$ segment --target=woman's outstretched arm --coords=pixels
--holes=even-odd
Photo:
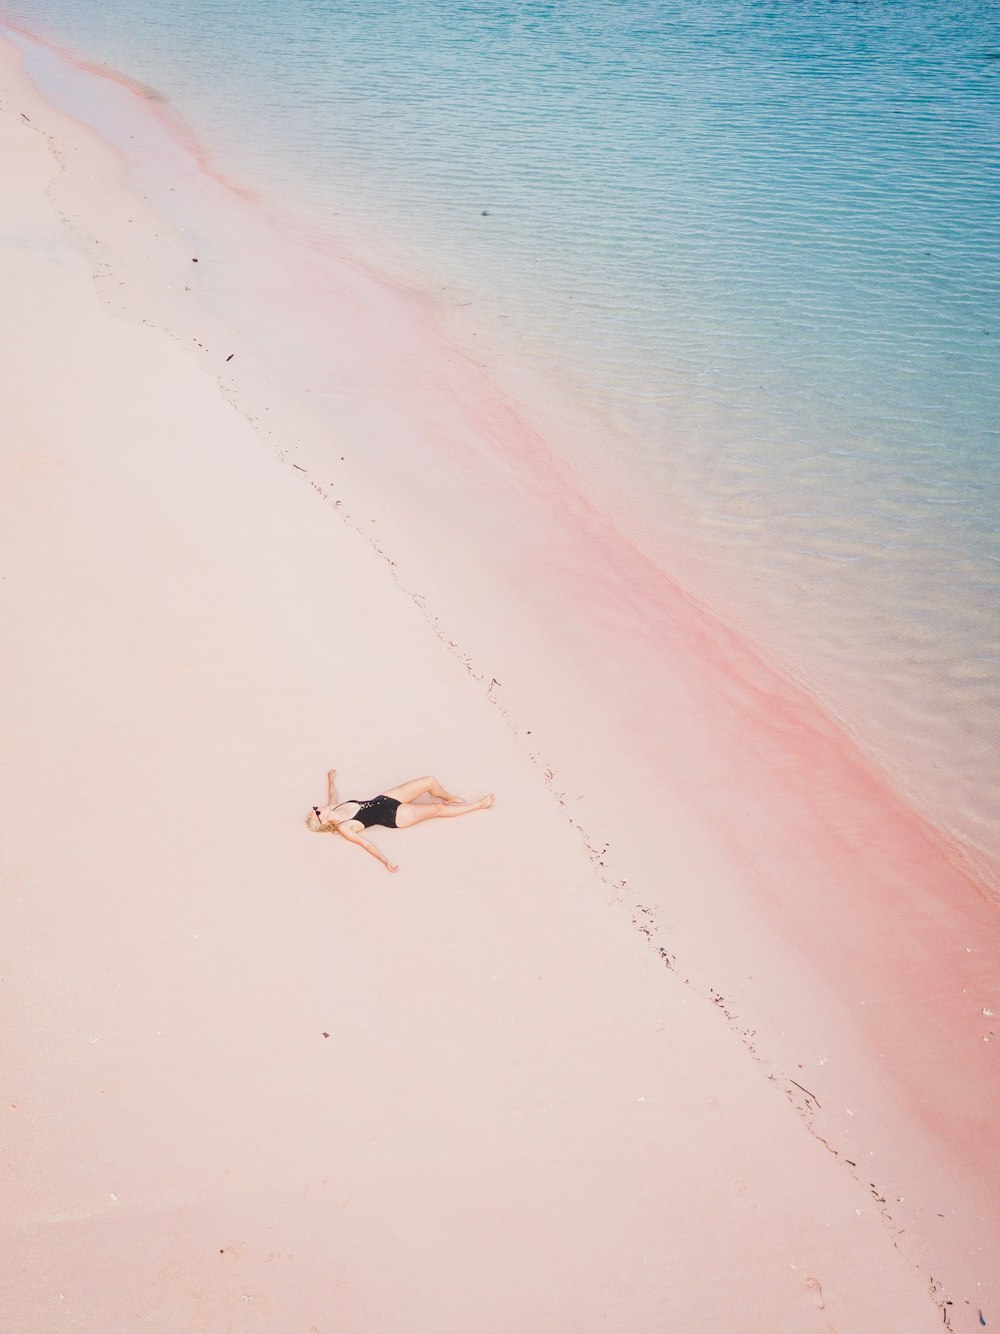
[[[338,831],[343,837],[361,847],[371,855],[381,862],[390,872],[398,871],[398,866],[391,863],[376,846],[359,834],[352,831],[348,831],[341,826]]]
[[[336,770],[332,769],[328,773],[327,777],[328,781],[328,805],[335,806],[340,803],[336,783]]]

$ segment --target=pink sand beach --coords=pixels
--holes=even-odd
[[[360,254],[301,234],[221,179],[156,102],[21,35],[0,41],[2,533],[4,1023],[3,1333],[630,1334],[897,1334],[1000,1326],[1000,915],[957,852],[897,798],[830,718],[637,552],[578,492],[571,469],[413,291]],[[364,797],[423,772],[466,795],[497,794],[492,812],[372,837],[402,867],[395,877],[342,840],[308,834],[303,817],[336,766],[344,795]],[[23,68],[26,49],[58,76],[43,94]]]

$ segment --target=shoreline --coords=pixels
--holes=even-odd
[[[321,388],[326,374],[312,335],[330,301],[350,301],[353,317],[366,327],[365,303],[381,308],[380,319],[367,321],[370,342],[385,340],[384,323],[407,324],[410,337],[433,348],[423,367],[435,379],[447,363],[463,365],[452,381],[456,396],[490,399],[512,420],[497,429],[520,442],[526,462],[551,469],[556,482],[614,531],[614,540],[654,576],[662,576],[708,620],[726,626],[767,669],[829,720],[877,781],[925,827],[955,868],[975,882],[988,902],[1000,907],[1000,847],[991,845],[980,811],[977,828],[963,816],[956,821],[914,782],[914,764],[887,748],[885,718],[872,728],[863,699],[842,693],[841,684],[813,673],[792,646],[799,632],[772,619],[773,643],[762,632],[768,621],[719,595],[732,576],[702,550],[691,566],[678,542],[657,545],[648,518],[632,528],[625,520],[630,500],[613,479],[611,465],[575,455],[573,444],[578,427],[566,391],[553,391],[538,368],[504,366],[513,348],[503,346],[498,327],[482,327],[450,304],[434,275],[421,268],[411,271],[375,238],[339,224],[335,231],[320,231],[317,215],[299,215],[229,175],[164,96],[127,76],[14,27],[22,42],[66,114],[83,119],[127,160],[131,184],[182,232],[192,217],[203,219],[198,240],[217,234],[223,245],[215,259],[226,259],[227,243],[239,251],[233,272],[251,292],[261,280],[255,266],[250,215],[255,213],[255,240],[278,258],[279,276],[265,288],[270,322],[286,324],[281,348],[272,342],[269,328],[254,328],[257,303],[243,301],[235,276],[229,286],[199,289],[220,314],[254,333],[257,350],[282,358],[283,412],[290,393],[331,394],[355,387],[345,375],[333,390]],[[199,342],[201,330],[179,309],[153,309],[153,320]],[[251,403],[270,371],[266,357],[252,376],[232,379],[226,390]],[[316,295],[302,312],[304,333],[297,338],[286,312],[311,285]],[[332,412],[325,421],[314,411],[306,435],[341,427],[343,418]],[[280,259],[285,246],[310,257],[310,273]],[[353,374],[376,380],[387,368],[359,361]],[[135,123],[128,103],[134,98],[142,110]],[[399,342],[399,357],[410,360],[409,348]],[[382,462],[389,468],[396,462],[390,450]],[[120,313],[133,318],[126,299]]]
[[[266,373],[267,357],[211,304],[224,286],[199,292],[196,318],[208,329],[187,379],[212,379],[211,394],[267,447],[253,465],[285,496],[306,491],[314,524],[364,569],[396,619],[404,603],[407,643],[434,628],[426,685],[445,709],[474,682],[476,726],[503,733],[538,782],[537,829],[558,839],[574,875],[599,875],[584,896],[585,913],[644,974],[640,988],[706,1009],[710,1028],[737,1035],[813,1132],[808,1153],[850,1160],[857,1146],[876,1158],[871,1188],[860,1170],[846,1194],[886,1199],[898,1188],[910,1205],[875,1209],[897,1241],[905,1227],[912,1264],[928,1262],[947,1291],[970,1303],[976,1273],[988,1274],[1000,1232],[994,1215],[975,1254],[976,1176],[995,1159],[996,1134],[974,1109],[995,1104],[997,1077],[986,1064],[976,1008],[989,1009],[1000,953],[995,914],[933,845],[918,820],[886,795],[827,720],[667,582],[641,566],[612,529],[574,496],[505,403],[454,353],[428,388],[425,369],[443,354],[441,344],[402,360],[420,304],[392,297],[374,305],[371,276],[336,272],[342,365],[322,392],[351,394],[337,407],[347,467],[332,469],[327,436],[280,388],[258,411],[246,410],[246,383]],[[100,295],[151,331],[188,318],[179,293],[151,289],[149,271],[179,280],[193,259],[177,233],[155,254],[145,247],[158,215],[138,208],[124,171],[108,187],[108,153],[77,128],[70,157],[100,164],[102,187],[88,183],[92,225],[71,168],[47,189],[78,205],[76,227],[100,229],[113,256],[95,261]],[[963,1180],[962,1212],[943,1241],[923,1216],[951,1173]],[[936,1004],[921,1038],[911,1019],[931,976]],[[895,976],[880,977],[881,934],[896,931]],[[783,970],[793,981],[746,982],[748,958],[754,971]],[[221,349],[228,334],[245,379],[226,373]],[[392,755],[395,735],[375,721],[375,751]],[[764,1082],[738,1046],[728,1059],[755,1083]],[[378,383],[391,383],[399,402],[366,403]],[[661,824],[650,831],[644,793],[657,792]],[[43,112],[63,145],[71,128],[57,113]],[[331,301],[326,287],[300,313],[306,318]],[[391,662],[375,669],[384,690],[395,688]],[[199,244],[199,284],[216,256]],[[129,202],[129,222],[107,208],[109,199]],[[720,920],[740,927],[741,939],[722,938]],[[144,236],[121,251],[137,217]],[[548,576],[543,589],[531,577],[543,559]],[[963,958],[970,931],[986,940]],[[509,542],[516,513],[522,547]],[[960,1105],[943,1072],[962,1086]],[[830,1111],[850,1095],[850,1113]],[[560,910],[580,911],[572,893]],[[260,233],[243,237],[249,255]],[[573,996],[588,983],[575,975]],[[893,1043],[892,1063],[879,1057]]]
[[[744,423],[728,446],[708,405],[650,367],[649,392],[671,394],[670,421],[647,422],[658,463],[635,467],[646,446],[610,411],[616,385],[608,378],[608,418],[592,400],[602,393],[585,375],[567,395],[565,357],[556,340],[534,350],[543,374],[527,381],[515,346],[534,337],[527,325],[549,326],[538,306],[528,322],[510,304],[503,321],[474,283],[463,288],[456,274],[467,269],[464,244],[434,246],[432,215],[408,209],[402,235],[388,198],[386,230],[358,218],[356,187],[340,199],[338,158],[316,161],[316,174],[330,179],[328,214],[309,213],[310,191],[295,192],[293,173],[268,174],[266,150],[241,156],[238,127],[194,86],[199,81],[163,58],[145,59],[134,49],[135,71],[182,100],[158,100],[153,108],[198,160],[232,185],[232,175],[249,182],[280,231],[300,248],[304,229],[318,245],[424,304],[429,326],[482,367],[509,400],[525,404],[533,427],[577,473],[576,482],[625,533],[786,678],[813,697],[864,752],[892,789],[967,853],[976,875],[1000,895],[994,767],[985,741],[999,703],[980,658],[989,659],[991,548],[962,526],[980,512],[943,505],[965,474],[917,467],[915,477],[893,444],[894,425],[886,421],[885,452],[876,444],[869,475],[865,443],[834,428],[802,431],[803,453],[782,442],[782,419],[797,400],[795,374],[771,385],[776,418],[753,396],[732,406]],[[337,138],[319,112],[312,135],[300,136],[305,163]],[[183,225],[186,215],[158,185],[162,172],[141,175],[144,190]],[[836,374],[811,386],[814,405],[838,390]],[[203,146],[178,122],[180,105],[205,131]],[[86,113],[93,97],[61,100],[69,114]],[[937,522],[944,514],[956,520],[955,549]],[[506,235],[506,222],[499,216],[475,233]],[[103,64],[109,57],[101,42],[89,41],[89,58]],[[271,93],[294,120],[299,114],[272,82]],[[774,455],[753,445],[753,432],[768,440],[774,430]],[[739,244],[719,250],[719,264],[732,263]],[[951,449],[929,453],[960,459],[959,432]],[[47,83],[61,99],[65,80],[56,73]],[[850,475],[858,472],[857,511],[852,506]],[[96,123],[102,133],[115,131],[115,116]],[[126,133],[115,141],[126,154],[133,148]],[[309,359],[311,348],[300,339],[296,355]],[[302,281],[284,284],[291,301]],[[800,479],[829,476],[811,487]],[[515,264],[508,277],[520,289]],[[46,73],[33,53],[35,74]],[[134,182],[142,164],[132,160]],[[447,258],[458,251],[458,270]]]
[[[958,874],[969,879],[988,903],[1000,907],[1000,864],[980,847],[967,845],[913,803],[879,757],[802,677],[791,671],[746,625],[732,626],[655,559],[607,513],[596,507],[575,474],[576,463],[543,436],[532,413],[490,378],[493,365],[475,360],[474,330],[450,327],[451,314],[425,290],[411,285],[384,251],[374,261],[358,252],[359,236],[320,236],[258,194],[222,174],[196,136],[162,98],[120,72],[99,67],[24,30],[10,27],[54,79],[61,77],[69,92],[62,113],[85,120],[122,157],[126,179],[182,236],[192,217],[208,224],[194,234],[203,249],[217,232],[218,253],[209,257],[233,268],[211,284],[183,288],[209,304],[191,318],[191,301],[166,296],[185,276],[185,261],[175,254],[143,291],[118,293],[119,278],[105,282],[99,268],[94,275],[104,297],[124,317],[161,325],[201,350],[203,367],[219,373],[220,389],[248,410],[263,429],[268,412],[294,413],[292,435],[298,448],[312,450],[310,461],[319,475],[328,470],[334,451],[315,453],[318,440],[344,426],[367,430],[366,448],[382,450],[378,465],[390,471],[404,462],[371,432],[370,424],[335,410],[324,416],[315,406],[323,398],[358,396],[354,378],[373,382],[386,375],[390,341],[399,358],[413,362],[411,381],[420,371],[430,380],[446,377],[448,390],[484,419],[474,423],[472,443],[462,440],[462,417],[426,395],[440,469],[492,466],[496,449],[511,452],[512,465],[538,473],[535,484],[548,487],[568,524],[595,522],[621,567],[636,570],[647,592],[659,587],[740,647],[788,692],[825,721],[871,780],[921,829]],[[331,302],[341,302],[383,361],[352,349],[353,364],[324,387],[327,370],[311,336]],[[244,375],[209,354],[208,342],[237,338],[236,326],[252,335],[247,346],[256,356]],[[289,300],[300,303],[305,334],[297,341],[268,346],[270,328],[280,319]],[[253,290],[254,245],[266,247],[280,274]],[[81,207],[73,223],[95,235],[104,224]],[[116,253],[134,263],[125,229],[112,235]],[[550,403],[542,416],[558,442],[561,438],[557,409]],[[383,476],[378,493],[364,495],[365,505],[379,504],[392,480]],[[261,387],[266,380],[279,381],[278,401],[269,401]],[[396,506],[408,506],[410,485],[397,487]],[[286,246],[301,253],[283,267],[281,253]],[[388,429],[405,436],[409,431],[390,417]],[[254,298],[242,304],[236,288],[251,289]],[[304,412],[294,395],[314,395]],[[350,484],[363,493],[366,479],[354,475]],[[413,341],[426,348],[426,355],[411,355]],[[142,263],[154,265],[161,257],[146,253]],[[439,471],[434,484],[447,483]]]

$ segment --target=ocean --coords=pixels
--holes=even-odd
[[[579,4],[296,0],[285,4],[167,1],[153,8],[114,0],[17,0],[3,11],[12,22],[149,87],[185,123],[224,176],[288,211],[312,234],[336,233],[441,309],[460,340],[475,325],[488,372],[519,399],[588,496],[631,541],[824,706],[908,800],[989,875],[1000,859],[1000,440],[1000,3],[824,0],[580,0]]]

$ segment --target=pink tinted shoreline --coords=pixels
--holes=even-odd
[[[339,347],[347,367],[325,392],[352,387],[361,404],[341,428],[380,475],[373,484],[361,473],[337,482],[352,513],[374,508],[388,532],[372,542],[403,588],[416,588],[440,637],[476,679],[549,784],[609,890],[673,972],[724,1012],[772,1079],[779,1082],[838,1159],[858,1163],[861,1150],[877,1156],[879,1190],[890,1180],[912,1204],[888,1210],[893,1229],[918,1234],[913,1252],[970,1293],[1000,1234],[996,1212],[978,1201],[977,1176],[997,1158],[996,1132],[983,1114],[1000,1092],[979,1017],[990,1007],[1000,959],[996,914],[946,859],[932,832],[888,794],[817,707],[784,683],[630,548],[566,486],[564,471],[460,354],[448,353],[408,294],[377,293],[370,270],[337,278],[357,328],[381,331],[385,345]],[[278,457],[307,474],[313,489],[332,498],[328,440],[293,410],[283,417],[295,446]],[[919,1216],[956,1171],[962,1178],[965,1211],[946,1243]],[[408,418],[421,449],[395,454],[385,442]],[[366,422],[363,399],[389,383],[398,399]],[[391,380],[393,358],[415,338],[424,335],[404,373]],[[298,307],[308,313],[331,297],[323,287]],[[759,975],[771,966],[788,969],[796,984]],[[973,1214],[977,1215],[990,1249],[976,1248]],[[424,467],[432,446],[444,460]],[[136,115],[161,112],[144,100]],[[811,1091],[804,1104],[788,1084]],[[466,568],[454,578],[455,551]],[[735,941],[722,924],[745,932]],[[932,1013],[923,1007],[931,981]]]
[[[212,207],[229,214],[228,200],[237,206],[226,219],[232,229],[227,239],[237,243],[251,212],[260,226],[252,242],[267,241],[274,255],[286,242],[316,263],[315,271],[290,263],[261,306],[272,320],[283,315],[280,296],[298,298],[308,334],[333,299],[350,305],[345,315],[366,327],[365,304],[380,310],[365,330],[374,344],[396,323],[427,352],[423,357],[395,334],[396,372],[401,361],[447,378],[448,391],[485,414],[479,434],[482,448],[471,465],[495,466],[497,450],[547,491],[557,509],[564,492],[577,512],[565,520],[572,528],[584,510],[607,540],[607,552],[621,567],[622,586],[631,586],[637,571],[646,596],[680,598],[708,626],[725,624],[614,524],[578,482],[570,450],[574,423],[547,420],[556,437],[552,442],[539,433],[533,404],[521,405],[489,380],[488,367],[477,362],[476,329],[454,324],[454,314],[430,294],[436,286],[426,274],[410,283],[391,254],[377,249],[378,239],[351,234],[319,234],[272,200],[226,173],[169,101],[123,73],[101,66],[10,23],[26,47],[56,60],[52,77],[63,80],[71,68],[92,91],[110,87],[125,95],[120,105],[101,107],[99,90],[93,119],[81,85],[72,90],[62,109],[83,118],[119,151],[132,177],[160,210],[179,209],[168,180],[192,166],[202,188],[211,185],[214,194],[197,201],[193,192],[185,203],[204,208],[203,219],[217,226]],[[737,631],[725,630],[762,668],[824,719],[889,801],[903,808],[945,859],[991,903],[1000,903],[1000,845],[991,856],[962,845],[925,814],[911,806],[872,756],[802,683],[787,675],[765,646]],[[469,451],[458,412],[442,428],[433,420],[434,443],[447,467],[467,468]],[[302,336],[294,355],[307,369],[281,366],[285,388],[301,393],[302,385],[321,379],[324,372],[308,362],[309,336]],[[356,367],[371,380],[386,376],[387,363],[365,365],[359,358]],[[239,258],[243,279],[252,278],[253,250],[250,244]],[[232,380],[226,389],[249,400],[252,385]],[[383,461],[388,469],[403,463],[389,448]],[[221,294],[232,304],[233,291]],[[508,515],[516,501],[506,500]],[[54,84],[49,96],[63,91]],[[220,300],[216,314],[226,313]]]
[[[852,672],[834,673],[833,666],[810,676],[807,655],[796,655],[794,640],[803,634],[791,600],[784,625],[778,590],[764,574],[751,581],[763,591],[759,606],[751,589],[744,588],[740,601],[726,594],[734,568],[746,564],[741,558],[715,561],[710,550],[688,559],[681,543],[657,535],[655,522],[632,522],[627,501],[614,487],[613,447],[606,470],[600,458],[586,457],[595,453],[592,442],[585,451],[575,450],[576,437],[589,435],[585,423],[576,422],[572,410],[562,412],[539,391],[533,399],[531,373],[522,367],[503,377],[505,352],[502,336],[485,358],[480,353],[490,331],[475,325],[478,313],[464,314],[456,306],[449,308],[441,277],[430,270],[411,272],[379,246],[379,236],[357,229],[348,221],[350,210],[333,203],[336,213],[320,225],[331,230],[313,234],[318,246],[336,250],[343,263],[357,265],[376,285],[384,281],[399,297],[403,290],[428,307],[424,337],[433,323],[436,333],[447,333],[469,358],[483,363],[487,373],[499,379],[509,398],[529,404],[528,424],[552,446],[570,468],[579,463],[586,483],[581,489],[597,499],[599,510],[613,509],[630,541],[653,554],[653,564],[673,572],[704,606],[729,609],[720,616],[779,675],[790,679],[812,697],[866,755],[866,761],[887,785],[937,831],[949,855],[986,886],[988,895],[1000,902],[1000,847],[983,812],[967,794],[955,799],[969,817],[963,827],[961,813],[950,809],[947,795],[936,806],[931,790],[921,790],[920,775],[935,776],[939,789],[948,784],[949,765],[927,762],[915,770],[906,760],[908,726],[896,727],[899,748],[893,746],[891,729],[878,738],[878,721],[886,699],[908,692],[877,689],[864,692],[851,683]],[[237,179],[239,173],[212,144],[204,143],[162,95],[123,74],[94,63],[62,49],[58,58],[74,63],[79,72],[93,82],[114,83],[146,104],[194,163],[226,188],[269,214],[278,229],[306,231],[311,225],[300,216],[292,221],[292,208],[273,185],[249,187]],[[953,706],[944,687],[939,699],[927,700],[927,715],[947,719]],[[958,742],[949,748],[952,755],[973,754],[978,748]],[[773,637],[761,631],[768,623],[767,605],[776,606]],[[127,156],[130,146],[123,136],[114,141]],[[879,550],[879,533],[871,534],[872,550]],[[640,489],[635,481],[625,481],[625,491]],[[921,732],[919,720],[912,720],[914,736]],[[958,830],[964,828],[967,837],[964,846]],[[673,521],[667,516],[665,532],[670,530]],[[330,162],[330,173],[336,176],[336,163]],[[775,647],[784,644],[784,660]],[[169,89],[170,81],[164,74],[162,84]],[[146,183],[156,175],[155,166]],[[951,783],[952,792],[962,785]],[[606,494],[601,487],[611,482]],[[161,206],[168,201],[158,196]]]

